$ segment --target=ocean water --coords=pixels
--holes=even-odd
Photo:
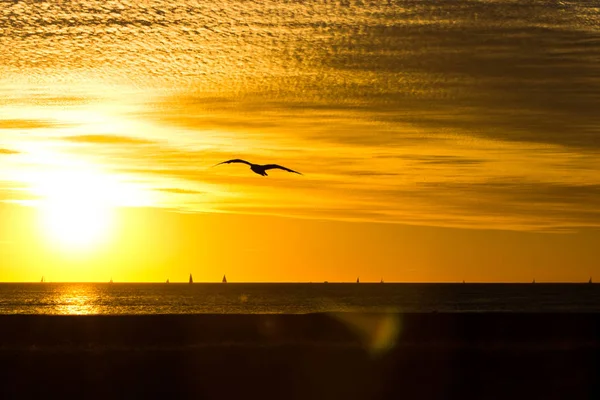
[[[600,285],[590,284],[434,284],[320,283],[200,283],[191,285],[182,283],[114,283],[2,283],[0,287],[0,314],[184,314],[207,313],[286,313],[337,312],[361,311],[366,312],[600,312]]]

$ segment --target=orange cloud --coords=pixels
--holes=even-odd
[[[156,143],[149,140],[138,138],[126,136],[114,135],[77,135],[75,136],[68,136],[61,138],[64,140],[79,143],[102,144],[110,145],[129,144],[138,144],[143,145]]]
[[[12,150],[10,149],[0,148],[0,154],[10,155],[13,154],[20,154],[20,152],[18,151]]]

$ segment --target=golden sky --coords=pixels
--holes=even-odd
[[[438,6],[407,3],[338,5],[313,2],[298,5],[269,0],[260,5],[234,1],[212,4],[155,0],[139,3],[73,0],[65,3],[11,3],[0,10],[0,40],[10,51],[0,53],[0,281],[85,281],[185,281],[191,271],[197,281],[218,281],[225,272],[230,281],[354,281],[360,275],[362,281],[526,281],[583,281],[600,272],[598,245],[600,237],[600,130],[598,65],[600,49],[594,42],[599,24],[597,12],[583,5],[512,5],[490,2]],[[303,176],[276,171],[263,178],[241,164],[211,166],[232,157],[259,163],[278,163],[302,172]]]

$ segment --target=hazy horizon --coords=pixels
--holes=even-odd
[[[532,281],[474,281],[470,282],[454,281],[384,281],[384,284],[388,284],[425,285],[429,284],[433,285],[437,284],[444,285],[480,284],[485,285],[504,285],[527,284],[532,284]],[[108,284],[167,284],[165,281],[116,281],[112,282],[106,281],[54,281],[50,280],[42,282],[30,280],[32,281],[0,281],[0,284],[37,284],[41,283],[46,284]],[[225,284],[341,284],[356,285],[356,281],[348,280],[346,281],[234,281],[228,282]],[[541,281],[535,280],[535,284],[554,284],[558,285],[567,284],[589,284],[589,278],[581,281]],[[219,279],[212,281],[195,281],[191,284],[223,284]],[[168,284],[189,284],[188,280],[170,281]],[[381,282],[376,280],[370,281],[362,281],[358,284],[381,284]]]

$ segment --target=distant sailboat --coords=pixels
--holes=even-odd
[[[590,284],[594,283],[592,281],[592,277],[590,277],[588,283]]]
[[[359,277],[357,277],[356,283],[360,283]]]
[[[535,279],[533,279],[532,284],[533,284],[537,283],[535,281]]]
[[[113,282],[113,281],[112,276],[109,282],[111,285]]]
[[[45,276],[42,276],[41,281],[41,283],[44,283],[45,282],[44,277]]]
[[[227,283],[227,280],[225,275],[224,274],[222,281],[222,283]]]
[[[192,284],[193,282],[192,274],[190,272],[189,280],[189,284]]]
[[[170,283],[168,278],[166,281],[167,284]]]
[[[384,282],[383,278],[382,277],[380,283],[383,284]]]

